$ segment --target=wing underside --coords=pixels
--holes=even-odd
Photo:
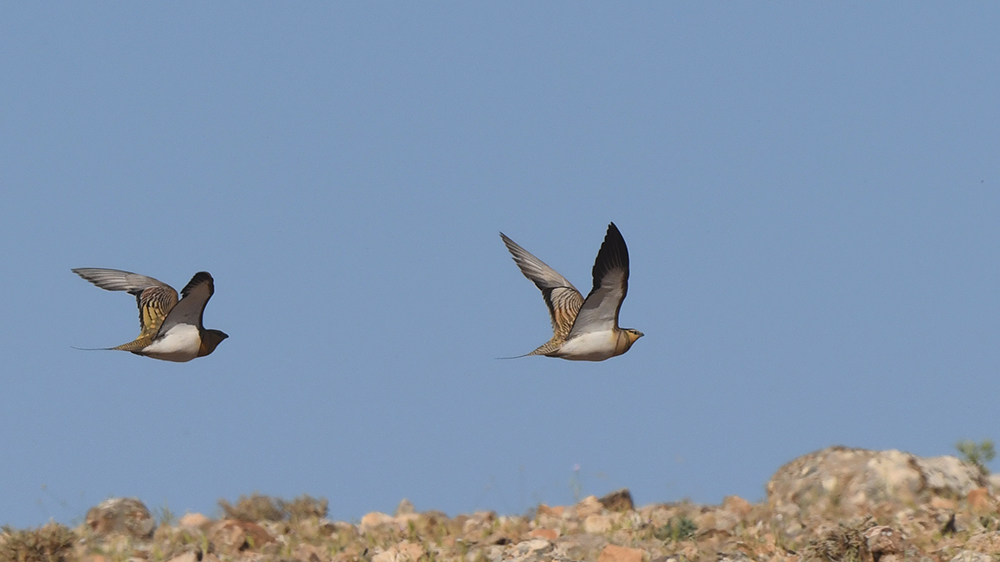
[[[102,289],[113,291],[125,291],[136,297],[140,324],[140,335],[135,341],[113,348],[131,351],[142,348],[155,338],[163,321],[178,301],[177,292],[169,285],[151,277],[120,270],[96,268],[79,268],[71,270]]]
[[[615,225],[611,223],[597,257],[593,269],[593,287],[580,308],[573,326],[567,338],[583,333],[617,330],[619,310],[627,293],[629,272],[629,260],[627,247],[621,234]]]
[[[164,332],[179,324],[189,324],[201,328],[204,309],[208,301],[214,293],[214,280],[208,272],[197,272],[181,292],[183,298],[172,308],[160,327],[160,331]]]
[[[552,340],[528,355],[545,354],[553,350],[542,351],[551,345],[558,349],[558,344],[565,340],[571,329],[584,300],[581,294],[568,280],[542,261],[521,247],[501,232],[504,242],[523,275],[534,283],[541,291],[549,312],[553,330]]]

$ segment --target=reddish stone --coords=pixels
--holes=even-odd
[[[602,551],[598,558],[598,562],[642,562],[644,553],[642,550],[614,545],[607,545]]]
[[[528,535],[531,538],[538,538],[545,539],[551,541],[555,541],[559,537],[559,533],[556,529],[541,528],[539,529],[535,529],[529,532]]]
[[[561,517],[565,509],[565,506],[555,506],[551,507],[544,504],[540,504],[537,509],[536,515],[550,515],[556,517]]]
[[[968,492],[967,499],[969,509],[973,514],[980,515],[984,515],[993,511],[993,503],[986,488],[974,488]]]
[[[722,507],[726,510],[742,518],[746,517],[752,509],[752,505],[746,500],[738,496],[733,495],[731,496],[726,496],[723,501]]]

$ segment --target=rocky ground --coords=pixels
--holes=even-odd
[[[112,498],[89,510],[84,524],[74,530],[54,523],[35,529],[4,529],[0,536],[0,561],[160,562],[289,561],[316,562],[548,561],[633,562],[772,560],[781,561],[819,560],[889,562],[908,560],[984,562],[1000,558],[1000,510],[993,490],[1000,491],[1000,480],[992,481],[981,467],[952,457],[922,458],[898,451],[873,451],[833,447],[802,456],[780,468],[767,485],[767,501],[755,505],[733,495],[720,505],[658,504],[636,507],[628,490],[620,490],[602,498],[589,497],[572,506],[538,506],[533,516],[506,516],[487,511],[451,517],[437,511],[418,512],[404,499],[394,514],[369,513],[356,523],[328,521],[326,500],[305,496],[289,501],[257,495],[242,498],[234,504],[219,501],[224,517],[214,520],[198,513],[157,523],[137,498]]]

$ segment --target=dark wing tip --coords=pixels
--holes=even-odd
[[[612,222],[609,226],[604,240],[600,249],[593,268],[593,276],[594,290],[599,287],[604,276],[611,270],[620,268],[624,270],[625,279],[628,280],[629,264],[629,258],[627,246],[617,226]]]
[[[182,297],[186,297],[194,288],[203,283],[207,282],[209,285],[209,295],[214,294],[214,279],[208,272],[202,271],[195,274],[189,282],[182,290]]]
[[[622,246],[624,246],[624,240],[618,228],[614,222],[610,222],[608,228],[606,236],[606,240],[613,236],[621,241]]]

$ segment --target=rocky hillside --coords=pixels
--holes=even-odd
[[[306,496],[288,501],[257,495],[242,498],[234,504],[219,501],[225,518],[213,520],[200,514],[187,514],[175,521],[156,522],[138,498],[113,498],[91,509],[81,527],[72,530],[57,524],[23,530],[5,528],[0,535],[0,561],[160,562],[285,561],[319,562],[548,561],[635,562],[769,560],[784,561],[815,560],[888,562],[907,560],[988,562],[1000,555],[1000,517],[994,486],[981,467],[950,457],[922,458],[898,451],[874,451],[833,447],[802,456],[780,468],[767,484],[767,503],[753,504],[731,495],[721,505],[657,504],[636,507],[628,490],[620,490],[602,498],[589,497],[572,506],[539,506],[531,518],[482,512],[452,517],[433,511],[420,512],[404,499],[394,514],[368,513],[357,523],[326,520],[327,501]]]

